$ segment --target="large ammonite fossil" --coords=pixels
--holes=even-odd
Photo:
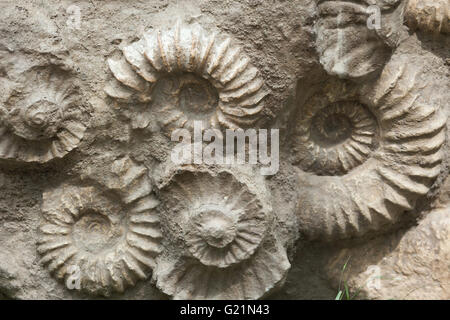
[[[401,37],[404,9],[406,2],[405,0],[326,0],[319,0],[318,7],[319,18],[315,26],[317,34],[316,45],[320,57],[320,61],[324,68],[329,74],[338,76],[342,78],[357,78],[365,76],[381,68],[388,60],[391,55],[393,48],[397,47]],[[375,19],[378,15],[379,20]]]
[[[302,232],[312,239],[319,238],[328,240],[361,235],[372,230],[378,230],[398,220],[403,212],[413,208],[417,199],[426,194],[440,172],[443,155],[441,148],[445,140],[446,117],[441,113],[441,101],[433,96],[433,86],[418,69],[413,57],[395,57],[384,69],[379,79],[361,86],[347,81],[332,79],[322,89],[299,107],[297,119],[291,136],[292,160],[302,170],[300,174],[300,199],[297,210]]]
[[[213,33],[209,33],[198,26],[183,26],[179,23],[169,30],[160,30],[147,33],[143,39],[128,46],[123,49],[124,58],[120,60],[108,59],[110,69],[117,80],[107,86],[105,90],[108,95],[123,102],[130,103],[136,102],[150,104],[150,109],[155,112],[160,126],[166,128],[170,131],[175,128],[192,127],[194,120],[203,121],[205,127],[217,127],[221,124],[226,127],[247,127],[253,125],[261,116],[261,112],[264,107],[264,99],[268,92],[265,87],[263,79],[241,48],[233,43],[230,38],[224,38]],[[145,127],[151,121],[139,119],[139,127]]]
[[[64,280],[66,284],[72,281],[79,281],[79,287],[67,287],[71,289],[79,289],[85,293],[109,296],[115,292],[122,293],[127,287],[134,286],[137,281],[147,279],[155,263],[155,257],[160,251],[161,235],[158,216],[154,209],[159,203],[147,187],[150,183],[147,176],[142,174],[142,167],[134,165],[120,171],[123,175],[122,193],[120,197],[94,186],[78,186],[65,184],[44,193],[42,209],[43,221],[41,228],[41,237],[38,244],[38,252],[42,254],[42,261],[54,275],[58,279]],[[122,164],[128,162],[119,160]]]
[[[450,33],[450,2],[447,0],[409,0],[405,16],[406,24],[413,29],[421,29],[425,31],[436,33]]]
[[[3,106],[0,106],[0,158],[11,159],[28,162],[37,162],[41,163],[64,156],[78,145],[83,137],[86,129],[86,112],[80,104],[80,97],[77,90],[66,71],[54,67],[34,69],[27,74],[25,82],[22,88],[16,89]]]
[[[161,219],[167,229],[168,242],[163,252],[157,259],[157,266],[154,271],[157,286],[164,292],[178,299],[258,299],[282,283],[290,266],[286,253],[273,231],[274,219],[259,189],[251,186],[248,182],[238,180],[234,174],[225,170],[216,173],[189,168],[185,168],[174,173],[164,180],[160,193],[161,205],[160,209]]]

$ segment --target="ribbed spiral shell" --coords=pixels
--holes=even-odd
[[[175,86],[180,86],[186,76],[195,79],[187,81],[206,94],[211,91],[201,87],[209,84],[214,90],[213,95],[217,95],[217,107],[213,102],[210,106],[211,111],[202,116],[202,110],[185,110],[179,106],[179,99],[167,101],[160,105],[153,103],[149,108],[156,108],[163,126],[179,127],[190,127],[193,120],[204,120],[208,126],[216,126],[220,123],[226,127],[233,127],[250,126],[258,120],[264,107],[264,99],[268,92],[265,87],[264,82],[258,71],[251,63],[250,59],[239,46],[235,45],[231,39],[208,32],[198,26],[186,26],[178,24],[169,30],[159,30],[146,33],[144,38],[128,46],[123,49],[123,58],[119,60],[112,59],[108,60],[109,67],[117,81],[107,86],[105,90],[108,95],[123,102],[130,103],[134,102],[149,103],[156,100],[155,95],[165,95],[157,87],[159,81],[167,79]],[[170,96],[177,95],[177,88],[171,93],[166,94]]]
[[[159,226],[159,219],[154,209],[158,204],[158,200],[149,192],[142,192],[138,190],[148,190],[149,179],[138,174],[139,166],[130,166],[125,170],[120,171],[123,175],[123,195],[119,199],[108,196],[105,191],[93,186],[79,186],[64,184],[45,192],[43,196],[41,235],[38,244],[38,251],[42,256],[42,261],[56,278],[69,281],[74,267],[80,270],[80,289],[86,293],[108,296],[114,292],[122,293],[128,287],[134,286],[138,280],[146,280],[155,264],[155,258],[161,250],[160,243],[162,236]]]
[[[442,147],[445,141],[446,118],[442,113],[439,99],[434,98],[432,82],[427,85],[418,68],[405,57],[395,57],[384,69],[379,79],[372,83],[367,83],[361,86],[338,80],[331,81],[332,91],[326,86],[328,94],[321,92],[300,108],[298,118],[300,131],[294,131],[292,138],[294,158],[302,169],[312,174],[300,174],[300,198],[298,209],[302,231],[310,238],[321,238],[327,240],[361,235],[369,231],[377,231],[398,220],[403,212],[413,209],[417,199],[426,194],[440,172],[443,155]],[[304,118],[313,117],[317,111],[313,105],[318,105],[320,110],[342,105],[346,106],[347,112],[358,113],[358,109],[363,108],[376,119],[376,126],[370,121],[366,120],[365,127],[350,126],[353,134],[349,134],[346,140],[328,145],[312,140],[305,139],[304,126]],[[353,112],[348,101],[354,106]],[[357,131],[361,135],[356,138]]]
[[[438,33],[450,33],[450,2],[447,0],[409,0],[405,16],[405,20],[407,25],[414,30],[419,29],[427,32]]]
[[[303,118],[296,127],[295,138],[302,142],[296,144],[293,150],[295,154],[295,161],[304,171],[313,172],[319,175],[343,175],[367,160],[376,146],[378,137],[378,126],[375,118],[365,107],[354,101],[340,101],[332,104],[323,96],[319,96],[312,99],[305,108],[306,112],[302,114]]]
[[[11,96],[0,109],[0,158],[28,162],[44,163],[56,158],[61,158],[78,146],[83,137],[86,130],[86,112],[80,104],[80,97],[70,77],[63,71],[56,68],[33,70],[27,74],[23,84],[23,88],[18,89],[15,95]]]
[[[172,246],[177,247],[160,255],[154,274],[157,285],[161,290],[177,299],[256,299],[261,297],[280,283],[285,277],[290,266],[285,250],[272,235],[272,222],[271,213],[257,191],[245,182],[240,180],[230,171],[224,170],[216,173],[192,169],[179,170],[160,188],[161,214]],[[180,252],[174,256],[168,252]]]

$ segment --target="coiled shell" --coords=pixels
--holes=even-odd
[[[261,116],[264,105],[264,99],[268,93],[260,74],[240,47],[235,45],[230,39],[206,31],[198,26],[186,26],[178,24],[169,30],[160,30],[147,33],[144,38],[124,48],[123,53],[124,57],[120,60],[108,59],[109,67],[117,81],[107,86],[105,90],[108,95],[122,102],[131,103],[135,101],[142,103],[151,103],[150,108],[156,113],[162,127],[172,129],[192,126],[194,120],[203,121],[205,127],[216,127],[220,124],[226,127],[247,127],[253,125]],[[151,120],[141,120],[139,127],[145,127]]]
[[[42,209],[43,220],[38,248],[38,252],[42,255],[42,261],[57,279],[69,281],[75,267],[79,270],[80,290],[91,294],[108,296],[114,292],[122,293],[127,287],[134,286],[138,280],[146,280],[155,263],[155,258],[161,250],[160,243],[162,237],[159,226],[159,219],[154,209],[159,202],[149,190],[150,182],[146,174],[142,174],[143,168],[132,163],[128,157],[117,161],[114,167],[123,169],[115,172],[121,175],[121,197],[112,197],[107,191],[91,186],[80,186],[65,184],[44,193]]]
[[[399,220],[403,212],[414,208],[416,200],[425,195],[441,171],[443,156],[442,147],[446,138],[445,134],[446,118],[442,113],[440,99],[434,96],[432,81],[427,86],[427,81],[410,58],[396,56],[384,69],[379,79],[374,82],[361,85],[339,80],[332,80],[323,88],[326,93],[320,91],[299,109],[298,124],[292,136],[293,161],[304,171],[312,173],[300,173],[300,198],[298,210],[302,232],[310,238],[329,240],[362,235],[370,231],[377,231]],[[331,131],[345,132],[339,141],[323,135],[318,138],[308,134],[322,129],[313,127],[316,123],[307,121],[321,113],[347,115],[337,121]],[[355,115],[360,118],[358,122],[349,120]]]
[[[420,29],[427,32],[438,33],[450,33],[450,2],[447,0],[409,0],[405,16],[406,23],[412,30]]]

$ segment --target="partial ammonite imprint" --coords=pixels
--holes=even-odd
[[[326,94],[313,96],[302,109],[301,118],[296,122],[295,135],[296,142],[292,151],[295,155],[294,163],[299,165],[304,171],[313,172],[318,175],[344,175],[352,169],[366,161],[378,144],[378,124],[373,114],[363,105],[359,102],[351,99],[331,101]],[[344,87],[336,87],[345,91]]]
[[[300,107],[292,134],[292,160],[304,171],[300,175],[300,199],[297,210],[302,232],[310,238],[334,239],[361,235],[371,230],[378,230],[397,221],[403,212],[413,209],[418,198],[425,195],[440,172],[443,158],[442,146],[445,141],[446,117],[441,113],[439,97],[433,95],[434,84],[428,82],[409,57],[395,57],[384,69],[378,80],[362,85],[335,79],[330,81],[315,95]]]
[[[160,212],[169,240],[163,252],[157,259],[157,266],[154,272],[154,277],[158,288],[177,299],[258,299],[282,283],[290,267],[285,250],[274,233],[274,219],[264,196],[257,188],[253,188],[245,181],[239,180],[235,174],[225,169],[218,172],[188,168],[184,168],[174,172],[164,179],[160,193],[161,203]]]
[[[380,69],[389,59],[394,48],[398,46],[403,30],[403,18],[406,0],[358,0],[354,1],[340,0],[318,0],[318,12],[319,18],[315,26],[317,35],[316,45],[320,61],[327,73],[346,79],[360,78]]]
[[[46,68],[42,67],[34,69],[28,72],[22,88],[16,89],[6,101],[4,105],[0,105],[0,158],[42,163],[57,158],[61,158],[78,146],[85,133],[87,112],[80,102],[80,94],[71,77],[66,71],[54,66]]]
[[[413,29],[421,29],[425,31],[436,33],[450,33],[450,2],[447,0],[409,0],[405,16],[406,24]]]
[[[151,192],[150,183],[146,169],[133,163],[126,157],[116,162],[111,169],[121,175],[120,196],[110,190],[92,186],[80,186],[64,184],[45,192],[43,196],[41,235],[38,245],[38,251],[42,256],[42,261],[56,278],[64,280],[65,284],[79,281],[80,288],[74,287],[90,294],[109,295],[115,292],[122,293],[127,287],[134,286],[137,281],[147,279],[155,263],[155,258],[161,250],[160,244],[162,236],[160,229],[158,216],[154,209],[159,202]]]
[[[169,30],[158,30],[149,32],[140,40],[122,49],[124,56],[121,60],[108,59],[108,64],[116,80],[106,87],[105,91],[110,96],[122,102],[129,103],[137,102],[147,104],[156,114],[160,126],[171,130],[175,128],[191,127],[194,120],[203,121],[205,127],[216,127],[220,125],[227,127],[249,127],[261,118],[265,98],[268,92],[258,70],[252,65],[249,57],[229,38],[205,31],[199,26],[185,26],[178,23]],[[138,127],[146,127],[151,119],[140,120]]]

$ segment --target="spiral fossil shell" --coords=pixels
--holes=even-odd
[[[437,33],[450,33],[450,4],[448,0],[409,0],[405,16],[406,24],[413,29],[421,29],[425,31]]]
[[[283,281],[290,266],[284,249],[277,241],[271,230],[273,220],[269,211],[259,194],[244,182],[239,181],[233,173],[225,170],[215,173],[190,169],[183,169],[174,174],[163,186],[160,191],[162,219],[170,234],[171,246],[176,245],[176,251],[183,252],[176,256],[166,253],[159,256],[154,275],[158,288],[177,299],[258,299]]]
[[[161,235],[158,216],[154,209],[158,204],[157,199],[148,190],[149,181],[140,172],[140,167],[136,165],[123,166],[130,161],[119,160],[116,166],[123,169],[116,171],[122,173],[122,186],[123,192],[118,200],[97,187],[65,184],[44,193],[42,209],[43,221],[41,228],[41,237],[38,244],[38,251],[42,256],[42,261],[57,279],[68,281],[71,274],[71,267],[79,268],[81,289],[90,294],[109,295],[115,292],[123,292],[127,287],[134,286],[137,281],[146,279],[155,263],[155,257],[161,250],[160,245]]]
[[[124,48],[123,53],[124,57],[120,60],[108,59],[109,67],[117,81],[107,86],[105,90],[108,95],[120,101],[129,103],[134,101],[151,104],[150,108],[156,111],[163,127],[174,128],[191,127],[194,120],[202,120],[206,126],[243,127],[252,125],[260,118],[264,105],[264,99],[268,92],[259,73],[240,47],[235,45],[230,39],[206,31],[198,26],[183,26],[179,23],[169,30],[161,30],[147,33],[144,38]],[[141,127],[149,124],[145,121]]]
[[[431,84],[427,87],[415,65],[408,62],[408,58],[395,57],[384,69],[379,79],[374,83],[359,85],[340,80],[332,80],[325,88],[327,95],[320,92],[300,107],[296,127],[292,136],[293,162],[309,174],[300,174],[301,188],[298,209],[302,231],[311,238],[335,239],[349,237],[380,229],[398,220],[403,212],[413,208],[417,199],[427,193],[434,180],[440,173],[443,156],[442,147],[445,141],[446,118],[442,114],[439,100],[433,98]],[[314,134],[314,130],[319,132],[324,129],[316,126],[329,123],[328,134]],[[330,115],[327,121],[311,121],[314,117]]]
[[[8,99],[4,105],[0,107],[0,158],[17,160],[27,162],[46,162],[55,158],[61,158],[78,146],[84,135],[86,128],[85,124],[86,114],[83,108],[79,104],[79,96],[76,88],[65,71],[54,68],[34,70],[28,74],[23,88]]]

